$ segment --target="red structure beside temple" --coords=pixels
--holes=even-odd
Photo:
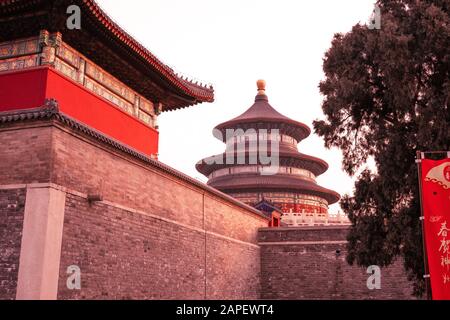
[[[57,101],[60,111],[71,117],[148,156],[157,157],[158,151],[158,131],[157,118],[160,113],[214,100],[214,92],[211,86],[195,83],[179,76],[170,68],[164,64],[110,19],[93,0],[65,0],[61,1],[47,0],[0,0],[0,86],[0,112],[42,107],[50,98]],[[81,10],[83,24],[81,29],[70,30],[66,27],[67,9],[69,5],[78,5]]]
[[[286,225],[308,224],[312,222],[321,222],[326,223],[328,219],[328,206],[337,202],[340,198],[338,193],[319,186],[316,182],[316,178],[326,172],[329,164],[320,159],[297,152],[297,144],[309,136],[312,131],[304,124],[293,120],[281,114],[270,105],[265,90],[265,82],[261,79],[258,83],[258,92],[254,104],[244,113],[236,118],[221,124],[215,128],[215,135],[228,145],[224,154],[205,159],[197,164],[197,170],[209,178],[208,184],[252,206],[261,205],[261,201],[268,201],[267,205],[274,204],[284,212],[283,221]],[[266,148],[269,156],[276,160],[277,170],[272,174],[267,174],[269,167],[262,159],[261,148]],[[238,158],[245,159],[245,162],[239,162]],[[271,147],[277,145],[276,150]]]

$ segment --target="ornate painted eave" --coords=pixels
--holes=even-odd
[[[16,38],[18,34],[26,37],[38,34],[41,29],[47,29],[53,32],[62,32],[65,41],[76,48],[120,79],[150,99],[163,104],[163,111],[169,111],[201,103],[214,101],[214,90],[212,86],[200,84],[179,76],[174,70],[163,63],[158,58],[126,32],[105,13],[94,0],[0,0],[0,27],[3,31],[0,35],[0,42],[10,40],[9,37],[13,29]],[[81,8],[83,15],[83,30],[67,30],[65,24],[67,17],[66,10],[68,6],[75,4]],[[146,78],[151,78],[152,83],[146,82]],[[127,70],[133,64],[134,71]],[[99,43],[95,45],[89,41],[98,41]],[[121,56],[118,60],[115,55]]]

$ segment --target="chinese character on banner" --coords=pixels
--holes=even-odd
[[[422,162],[422,203],[424,216],[425,240],[427,251],[433,300],[450,300],[450,159],[446,159],[438,161],[424,159]]]

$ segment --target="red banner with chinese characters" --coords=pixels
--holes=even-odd
[[[433,300],[450,300],[450,159],[446,159],[438,161],[424,159],[422,162],[422,194],[425,228],[425,240],[427,252]]]

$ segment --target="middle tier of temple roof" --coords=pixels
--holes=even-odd
[[[213,134],[227,145],[225,152],[202,160],[196,166],[197,170],[209,178],[208,184],[226,193],[262,191],[292,191],[321,197],[331,204],[337,202],[341,196],[335,192],[319,186],[316,182],[316,178],[328,170],[328,163],[318,158],[300,153],[297,148],[297,144],[309,136],[312,132],[307,125],[293,120],[281,114],[270,105],[265,90],[266,83],[261,80],[257,82],[258,92],[253,105],[241,115],[216,127]],[[272,171],[275,165],[277,171]]]

